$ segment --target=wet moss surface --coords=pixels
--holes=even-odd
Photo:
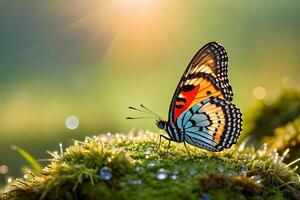
[[[284,161],[289,151],[284,151],[281,155],[264,145],[258,150],[248,146],[243,142],[228,150],[216,153],[189,146],[190,157],[182,144],[173,143],[168,147],[168,141],[163,141],[159,150],[155,151],[156,138],[158,134],[147,131],[138,133],[118,134],[109,134],[87,138],[83,141],[74,141],[73,145],[58,152],[51,152],[52,157],[47,166],[37,173],[28,171],[24,178],[15,180],[3,189],[1,199],[98,199],[201,199],[205,200],[214,199],[300,199],[300,180],[295,168],[297,160],[287,165]]]

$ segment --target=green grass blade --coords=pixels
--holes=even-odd
[[[18,151],[18,152],[32,167],[35,172],[40,172],[42,168],[42,166],[36,161],[37,160],[33,158],[27,151],[22,148],[15,145],[14,144],[11,148],[14,150]]]

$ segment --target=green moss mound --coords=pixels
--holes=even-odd
[[[300,90],[295,88],[293,89],[284,89],[280,95],[276,99],[269,103],[262,101],[257,102],[256,107],[252,110],[250,115],[246,116],[252,119],[245,120],[249,123],[246,123],[246,128],[244,128],[245,132],[242,137],[250,136],[251,143],[258,146],[265,142],[267,142],[274,134],[276,128],[284,126],[300,117]]]
[[[158,134],[146,131],[137,134],[129,133],[125,135],[121,134],[98,136],[88,138],[83,142],[77,141],[71,146],[59,153],[51,152],[52,158],[48,166],[38,173],[28,172],[23,179],[16,179],[2,191],[1,199],[45,199],[49,200],[56,199],[139,199],[201,199],[205,200],[214,199],[299,199],[300,183],[299,176],[293,168],[297,160],[289,164],[284,164],[285,153],[281,156],[276,152],[270,152],[266,146],[256,151],[252,148],[246,147],[244,143],[225,151],[217,153],[210,152],[188,145],[191,158],[182,144],[173,143],[168,147],[168,141],[163,141],[158,152],[154,151],[155,142]]]

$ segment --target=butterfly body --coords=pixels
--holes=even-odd
[[[227,66],[228,58],[224,47],[215,42],[210,42],[200,49],[193,58],[183,75],[174,93],[170,107],[168,121],[160,120],[157,121],[157,127],[164,130],[168,135],[170,141],[189,143],[189,144],[212,151],[221,151],[232,146],[236,143],[242,129],[242,114],[239,109],[232,103],[233,95],[232,89],[229,83],[227,72]]]

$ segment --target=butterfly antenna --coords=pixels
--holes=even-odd
[[[131,107],[127,107],[130,109],[141,112],[149,114],[151,113],[144,111],[146,110],[142,110],[134,107],[129,106]]]
[[[142,104],[140,106],[147,111],[148,111],[148,113],[152,114],[159,118],[161,120],[163,119],[157,114],[152,111],[148,108],[146,107]]]
[[[140,119],[153,118],[157,118],[155,117],[126,117],[126,119]]]

